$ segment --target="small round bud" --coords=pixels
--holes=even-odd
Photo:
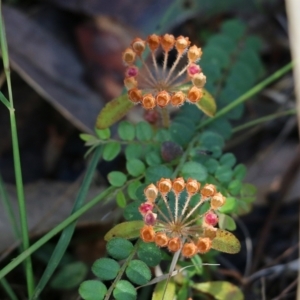
[[[142,91],[137,89],[138,88],[133,88],[128,91],[128,96],[130,101],[131,101],[135,104],[139,103],[141,101],[142,97]]]
[[[160,43],[160,38],[161,40],[160,36],[156,35],[157,34],[153,34],[148,36],[147,41],[149,47],[151,51],[154,51],[159,47]]]
[[[172,188],[174,193],[177,194],[181,193],[184,190],[185,186],[185,182],[183,178],[181,177],[177,178],[173,180]]]
[[[162,47],[165,52],[169,52],[174,46],[175,40],[174,36],[169,34],[166,34],[161,37],[161,43]]]
[[[192,63],[192,65],[191,63],[187,69],[187,73],[189,77],[193,77],[195,75],[201,72],[201,69],[199,65]]]
[[[132,41],[131,45],[133,50],[137,55],[141,55],[145,49],[146,45],[146,42],[143,40],[139,38],[136,38]]]
[[[196,74],[192,77],[192,81],[193,85],[197,87],[197,88],[201,88],[205,85],[206,81],[206,76],[202,73],[198,73],[200,74]]]
[[[172,188],[172,183],[170,179],[162,178],[157,182],[157,186],[160,193],[164,195],[168,193],[169,193]]]
[[[169,251],[174,252],[178,251],[181,247],[182,243],[179,237],[174,237],[176,238],[171,238],[168,243],[168,249]]]
[[[143,215],[145,215],[148,211],[152,211],[153,208],[153,204],[152,204],[148,202],[144,203],[142,203],[139,207],[139,212]]]
[[[174,142],[170,141],[166,141],[162,143],[161,148],[161,157],[162,157],[164,161],[169,162],[181,156],[183,152],[183,151],[182,147]]]
[[[210,202],[211,206],[211,208],[215,210],[224,205],[226,201],[226,198],[220,193],[216,193],[218,194],[215,194],[212,198]]]
[[[185,257],[190,258],[196,254],[198,250],[196,245],[192,242],[188,243],[185,243],[183,246],[182,251],[182,255]]]
[[[136,55],[134,51],[130,48],[127,48],[122,54],[122,59],[125,64],[130,65],[134,63]]]
[[[155,244],[159,247],[166,247],[168,245],[169,239],[165,233],[163,232],[158,232],[157,234],[156,232],[155,239]]]
[[[203,254],[208,252],[211,248],[212,241],[209,238],[205,237],[203,238],[199,238],[196,244],[196,246],[198,250],[199,253]]]
[[[203,197],[206,198],[214,196],[216,193],[216,187],[212,184],[206,184],[201,190],[200,192]]]
[[[210,225],[205,225],[203,228],[203,235],[211,240],[213,240],[216,236],[217,232],[217,228],[214,227]]]
[[[155,236],[155,232],[152,226],[151,226],[146,225],[142,227],[140,231],[140,236],[143,241],[147,243],[148,242],[154,242]]]
[[[156,124],[158,122],[160,115],[159,117],[159,112],[156,110],[145,110],[144,113],[144,118],[148,123],[152,124]]]
[[[162,108],[163,107],[167,106],[170,101],[171,97],[170,97],[169,93],[166,92],[166,91],[162,91],[158,93],[156,97],[156,101],[158,106]]]
[[[187,54],[189,61],[190,62],[195,62],[202,56],[202,52],[201,48],[198,48],[198,47],[194,45],[190,47]]]
[[[153,184],[151,184],[144,189],[144,194],[147,200],[148,201],[154,203],[158,195],[158,191],[157,187]]]
[[[155,225],[156,220],[157,218],[157,214],[156,214],[151,211],[149,211],[145,214],[144,219],[144,223],[147,225],[151,225],[151,226]]]
[[[204,217],[204,222],[209,225],[214,226],[218,223],[218,217],[215,213],[211,212],[207,212]]]
[[[177,37],[175,44],[175,47],[179,53],[183,53],[185,50],[190,44],[189,38],[187,37],[186,37],[181,36]]]
[[[173,106],[177,106],[178,107],[182,105],[183,105],[184,102],[186,98],[186,95],[181,91],[177,91],[179,92],[174,93],[171,98],[171,103]]]
[[[133,77],[127,77],[129,78],[125,78],[124,81],[124,86],[125,86],[127,90],[131,90],[132,89],[137,88],[138,83],[136,79]]]
[[[145,95],[144,95],[141,102],[144,108],[147,109],[153,109],[156,105],[156,101],[152,94],[147,94]]]
[[[136,77],[138,74],[138,68],[135,66],[130,66],[126,69],[125,73],[125,77]]]
[[[186,189],[188,193],[188,194],[192,195],[198,192],[200,188],[200,184],[197,180],[189,178],[186,183]]]
[[[188,101],[192,103],[196,103],[203,97],[203,93],[202,90],[194,86],[189,90],[187,97]]]

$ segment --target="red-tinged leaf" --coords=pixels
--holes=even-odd
[[[213,239],[212,244],[212,248],[221,252],[232,254],[238,253],[240,250],[241,246],[239,241],[233,234],[229,232],[224,230],[218,229],[217,232],[216,237]]]
[[[124,94],[119,97],[115,98],[106,104],[105,106],[100,112],[97,118],[96,123],[96,127],[99,129],[104,129],[109,127],[124,117],[127,113],[127,112],[131,110],[134,105],[128,100],[128,98],[127,94]]]
[[[143,227],[144,223],[143,221],[127,221],[129,222],[124,222],[117,225],[107,232],[104,238],[107,242],[113,238],[118,237],[128,239],[133,239],[139,237],[140,233],[140,229]]]

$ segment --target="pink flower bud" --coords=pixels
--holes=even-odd
[[[154,206],[150,203],[147,202],[142,204],[139,207],[139,211],[143,216],[146,215],[147,212],[152,211],[153,207]]]
[[[144,216],[144,221],[146,225],[151,225],[152,227],[155,223],[157,218],[157,214],[153,213],[152,211],[148,211]]]
[[[126,69],[125,76],[128,77],[133,77],[137,76],[138,72],[138,68],[134,66],[130,66]]]
[[[196,74],[200,73],[201,71],[201,69],[199,65],[193,63],[188,67],[187,72],[190,77],[192,77]]]
[[[215,226],[218,222],[218,217],[215,213],[211,212],[209,212],[205,214],[204,219],[205,223],[209,225]]]

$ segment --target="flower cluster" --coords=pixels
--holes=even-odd
[[[140,205],[139,210],[142,215],[145,224],[140,231],[140,236],[144,242],[153,242],[160,247],[167,247],[169,251],[174,252],[181,250],[183,256],[189,258],[198,253],[202,254],[209,251],[212,244],[212,240],[216,237],[218,218],[216,210],[225,204],[226,199],[221,193],[217,192],[216,187],[212,184],[206,184],[201,189],[201,184],[193,179],[189,179],[185,182],[183,177],[172,180],[164,178],[158,181],[156,185],[150,184],[144,191],[146,201]],[[197,214],[198,209],[203,203],[208,201],[210,202],[210,207],[208,211],[202,215]],[[197,203],[191,206],[191,199],[194,195],[198,195]],[[173,193],[174,197],[173,204],[171,202],[169,193]]]
[[[131,43],[131,47],[126,49],[122,54],[123,61],[127,67],[125,74],[124,84],[128,91],[128,97],[135,104],[140,103],[146,109],[152,109],[157,106],[162,108],[170,104],[176,107],[180,106],[186,101],[192,103],[196,103],[202,98],[203,94],[202,89],[206,82],[206,78],[202,72],[200,67],[195,63],[202,57],[202,50],[194,45],[190,47],[190,42],[188,37],[180,36],[176,38],[172,35],[168,34],[161,36],[152,33],[145,41],[139,38],[135,38]],[[144,60],[142,56],[148,45],[152,57],[153,67],[148,65]],[[174,47],[177,53],[176,58],[170,70],[167,70],[168,59],[170,52]],[[155,54],[161,49],[164,53],[163,68],[158,68],[158,63]],[[186,94],[180,90],[180,86],[190,81],[193,84]],[[176,70],[186,53],[186,63],[180,71],[176,72]],[[138,58],[141,62],[143,68],[141,71],[135,64]]]

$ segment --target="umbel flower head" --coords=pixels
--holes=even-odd
[[[144,242],[154,242],[159,247],[167,247],[169,251],[174,252],[181,250],[183,256],[189,258],[198,253],[206,253],[211,249],[212,241],[216,236],[218,219],[216,212],[225,203],[226,199],[221,193],[217,192],[216,187],[212,184],[206,184],[201,189],[201,184],[197,180],[189,179],[186,181],[181,177],[173,180],[166,178],[162,178],[155,184],[151,184],[145,188],[144,193],[146,201],[140,205],[139,210],[144,220],[145,225],[140,229],[140,236]],[[210,202],[210,208],[206,213],[199,215],[199,207],[205,202]],[[190,200],[193,196],[193,201]],[[195,197],[197,200],[195,204]]]
[[[202,98],[203,94],[202,89],[206,82],[206,78],[201,69],[196,63],[202,57],[202,50],[194,45],[190,47],[190,42],[188,37],[180,36],[176,38],[172,35],[168,34],[161,36],[152,33],[145,41],[137,37],[132,41],[131,46],[124,51],[122,57],[123,61],[127,67],[125,74],[124,84],[128,91],[128,98],[135,104],[139,103],[146,109],[152,109],[158,106],[162,108],[170,105],[177,107],[182,105],[186,101],[192,103],[196,103]],[[173,48],[177,52],[175,60],[171,68],[167,71],[167,66],[169,54]],[[147,64],[143,58],[143,54],[148,47],[151,54],[153,66]],[[156,57],[156,52],[160,50],[164,52],[164,58],[162,67],[158,68],[158,63]],[[180,86],[190,81],[192,82],[192,86],[186,94],[180,90]],[[142,66],[141,70],[134,64],[139,60]],[[180,60],[184,60],[184,66],[178,71],[178,67],[182,64]]]

